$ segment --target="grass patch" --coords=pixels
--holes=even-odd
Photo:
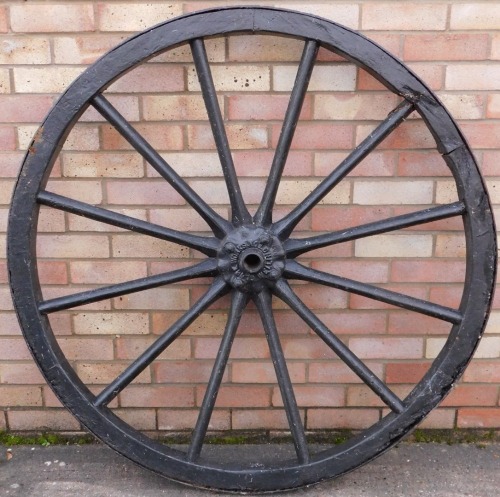
[[[460,429],[417,429],[403,439],[404,443],[434,443],[451,445],[458,444],[472,444],[480,448],[492,443],[500,443],[500,430]],[[40,433],[10,433],[0,431],[0,445],[4,446],[35,445],[39,446],[62,445],[83,445],[97,443],[96,439],[91,434],[63,434],[46,432]],[[213,445],[272,444],[278,444],[293,443],[291,435],[288,431],[253,431],[213,432],[207,434],[205,443]],[[307,431],[306,437],[309,444],[341,445],[357,434],[355,431],[347,430]],[[159,441],[168,444],[189,444],[191,440],[191,432],[183,432],[167,433],[163,432],[156,437]]]
[[[0,432],[0,445],[8,446],[31,445],[47,446],[54,445],[83,445],[93,443],[95,443],[95,438],[90,435],[68,435],[53,433],[25,434],[18,434],[14,433]]]
[[[406,440],[407,442],[426,443],[436,443],[452,445],[457,444],[475,444],[479,446],[495,442],[500,442],[500,431],[492,429],[488,430],[474,429],[450,429],[446,430],[434,429],[416,429]]]

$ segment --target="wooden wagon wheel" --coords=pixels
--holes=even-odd
[[[48,115],[28,152],[15,188],[9,220],[8,253],[12,295],[25,337],[38,366],[59,398],[83,425],[109,446],[139,464],[169,478],[197,486],[236,491],[273,491],[303,486],[343,474],[381,454],[404,436],[440,402],[462,373],[482,335],[491,304],[496,264],[495,230],[486,189],[467,144],[452,118],[425,84],[395,58],[368,39],[348,29],[318,17],[279,9],[234,7],[192,14],[168,21],[127,40],[91,66],[64,93]],[[243,200],[233,164],[204,45],[204,38],[244,32],[283,35],[304,41],[303,54],[262,201],[255,215],[251,216]],[[220,216],[183,180],[102,94],[105,89],[129,70],[172,47],[189,42],[229,192],[232,215],[230,221]],[[272,213],[281,178],[319,46],[344,57],[365,70],[402,99],[400,103],[378,127],[296,207],[282,219],[273,223]],[[460,198],[457,202],[304,239],[291,236],[299,221],[352,171],[374,148],[414,111],[423,118],[453,175]],[[96,108],[210,226],[214,236],[201,236],[166,228],[46,191],[48,176],[70,130],[89,106]],[[35,250],[39,206],[43,205],[196,249],[207,257],[191,267],[59,298],[44,300],[40,289]],[[234,460],[228,464],[206,460],[200,452],[240,318],[249,300],[255,303],[263,322],[296,453],[292,460],[246,466]],[[146,289],[202,277],[214,278],[206,294],[98,395],[93,394],[75,373],[59,347],[50,326],[48,314]],[[311,250],[456,216],[462,217],[467,251],[464,289],[460,307],[455,309],[305,267],[296,257]],[[453,324],[449,338],[427,373],[406,398],[401,399],[381,380],[300,300],[289,284],[289,280],[302,280],[360,295]],[[182,451],[145,436],[114,415],[107,405],[216,300],[229,293],[232,297],[227,323],[188,450]],[[284,301],[388,407],[390,412],[381,420],[344,443],[311,455],[273,316],[272,295]]]

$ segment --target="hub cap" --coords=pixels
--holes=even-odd
[[[280,278],[285,266],[285,254],[281,242],[268,230],[261,227],[251,226],[242,226],[230,233],[224,240],[218,255],[218,267],[225,280],[236,289],[249,293],[258,293],[266,286],[271,286]]]

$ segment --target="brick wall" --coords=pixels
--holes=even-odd
[[[129,35],[170,17],[208,7],[248,2],[4,1],[0,6],[0,372],[0,430],[79,430],[79,424],[63,409],[35,367],[20,332],[10,300],[5,259],[5,235],[11,191],[25,150],[38,126],[57,97],[89,64]],[[320,15],[359,30],[402,59],[433,88],[457,120],[473,148],[495,204],[500,205],[500,1],[381,2],[377,0],[312,2],[291,1],[278,3],[261,0],[260,4],[288,7]],[[244,197],[254,207],[259,202],[302,49],[301,41],[245,35],[208,40],[207,47]],[[228,198],[189,50],[182,47],[154,59],[110,86],[109,99],[219,214],[228,217]],[[337,56],[321,49],[278,197],[276,217],[286,213],[396,106],[398,99],[369,75]],[[455,186],[422,121],[413,115],[300,223],[302,233],[330,231],[456,200]],[[48,184],[51,191],[169,227],[203,233],[208,227],[95,111],[88,110],[70,134]],[[180,268],[198,255],[179,246],[133,234],[57,210],[42,208],[38,241],[39,269],[45,299]],[[98,392],[202,295],[206,280],[155,289],[52,314],[50,319],[62,349],[84,382]],[[319,250],[302,259],[314,267],[456,308],[461,294],[464,269],[464,241],[459,220],[453,219]],[[361,297],[308,284],[296,284],[296,292],[397,394],[404,396],[422,376],[443,345],[450,325]],[[132,425],[145,430],[174,430],[192,428],[224,327],[226,298],[199,318],[165,353],[110,405]],[[383,405],[286,306],[276,301],[276,316],[302,416],[308,429],[367,427],[385,413]],[[241,324],[211,424],[211,429],[287,428],[266,340],[255,309],[251,305]],[[462,381],[422,425],[431,428],[500,428],[500,305],[497,300],[485,336]]]

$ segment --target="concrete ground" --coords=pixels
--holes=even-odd
[[[409,444],[403,443],[376,460],[344,477],[309,488],[279,494],[285,496],[306,497],[332,496],[347,497],[495,497],[500,495],[500,443],[481,447],[474,445]],[[0,446],[0,497],[155,497],[159,496],[180,497],[210,497],[219,493],[195,489],[169,481],[135,465],[105,446],[96,445],[34,447],[24,446],[13,447],[10,460],[6,458],[6,448]],[[228,448],[250,456],[260,447],[255,445]]]

